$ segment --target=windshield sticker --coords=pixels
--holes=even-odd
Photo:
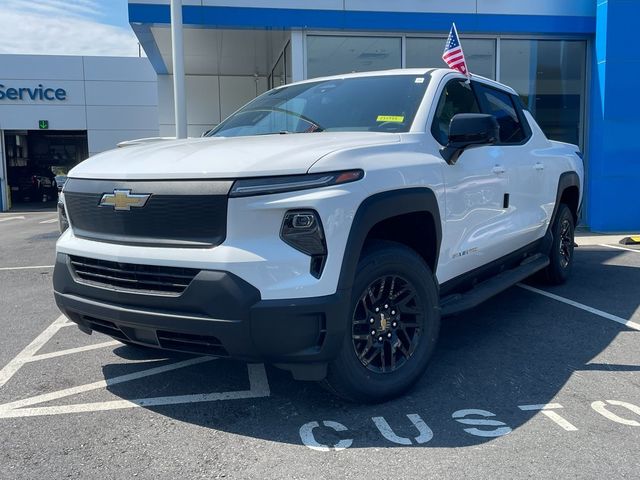
[[[377,118],[377,122],[386,122],[403,123],[405,117],[403,116],[383,115],[379,115]]]
[[[421,78],[416,78],[415,81],[416,84],[420,84],[424,83],[425,79],[426,78],[419,77]]]

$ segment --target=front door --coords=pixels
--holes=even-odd
[[[509,229],[508,210],[504,208],[505,195],[509,190],[509,173],[504,151],[501,146],[481,146],[467,149],[459,158],[455,164],[444,166],[445,192],[445,214],[440,256],[438,267],[438,281],[442,283],[494,260],[506,254],[503,240]],[[431,132],[436,140],[442,145],[447,144],[449,124],[454,115],[461,113],[479,113],[480,109],[477,99],[468,82],[461,79],[449,81],[441,93],[434,117]]]

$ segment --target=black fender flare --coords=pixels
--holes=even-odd
[[[436,238],[436,248],[433,271],[435,275],[442,237],[442,226],[438,203],[435,193],[428,187],[413,187],[382,192],[366,198],[359,206],[354,217],[344,252],[338,286],[338,290],[351,290],[359,258],[365,242],[367,235],[376,224],[384,220],[397,216],[412,213],[425,212],[430,214],[433,219]]]
[[[580,190],[580,180],[578,174],[574,171],[569,171],[561,174],[559,178],[555,204],[549,227],[550,229],[553,224],[556,218],[557,213],[563,193],[567,188],[575,186]],[[581,205],[578,205],[576,214],[579,214],[580,209]]]
[[[569,171],[561,174],[559,178],[555,204],[547,230],[541,246],[541,251],[547,254],[551,252],[553,241],[553,234],[552,232],[562,196],[565,190],[570,187],[577,187],[580,191],[580,180],[578,174],[574,171]],[[576,215],[579,216],[581,206],[579,203]]]

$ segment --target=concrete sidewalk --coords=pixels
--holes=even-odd
[[[639,235],[638,233],[614,234],[601,234],[585,230],[583,231],[578,230],[575,234],[575,241],[580,246],[605,244],[614,245],[620,245],[620,241],[624,238],[631,236],[635,236]]]

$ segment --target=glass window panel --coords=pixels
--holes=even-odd
[[[446,41],[446,37],[440,38],[407,38],[406,49],[407,47],[406,60],[407,68],[436,67],[447,68],[442,58]],[[461,41],[469,69],[474,74],[493,79],[495,79],[496,49],[495,40],[489,39],[483,39],[463,38]]]
[[[401,38],[395,37],[335,36],[312,36],[307,36],[307,79],[324,76],[355,72],[370,71],[398,68],[402,67],[401,44]]]
[[[586,56],[586,41],[549,40],[501,40],[501,82],[513,87],[521,97],[525,105],[534,116],[545,133],[549,138],[583,146],[585,98]]]
[[[466,113],[477,113],[480,111],[474,94],[467,82],[455,80],[448,83],[445,88],[439,100],[431,130],[434,137],[441,145],[447,145],[449,136],[449,131],[451,119],[457,114]]]
[[[283,52],[280,56],[274,67],[272,71],[271,78],[271,88],[275,88],[280,86],[285,85],[286,80],[285,75],[285,57]]]
[[[480,102],[483,106],[483,112],[494,115],[500,127],[500,142],[506,144],[516,144],[522,142],[526,136],[512,100],[512,96],[492,88],[484,87],[486,86],[477,83],[476,90],[479,96]]]

